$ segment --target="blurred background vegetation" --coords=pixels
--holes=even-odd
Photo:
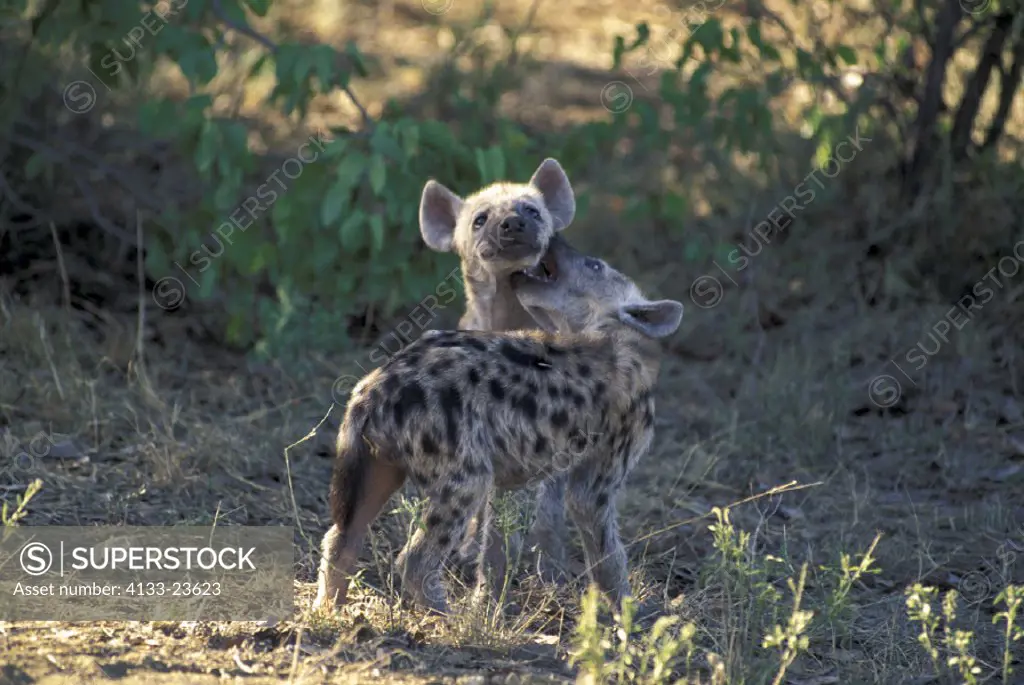
[[[1019,0],[736,1],[526,4],[440,0],[341,3],[289,0],[164,0],[156,5],[90,0],[1,1],[0,266],[16,292],[28,293],[63,267],[71,304],[81,310],[136,299],[137,251],[141,246],[147,291],[173,317],[191,317],[216,341],[263,352],[343,346],[348,337],[385,330],[388,321],[422,301],[457,263],[422,246],[415,213],[425,179],[435,177],[463,194],[498,178],[524,180],[544,155],[560,159],[577,187],[581,207],[569,237],[674,296],[749,238],[750,229],[828,158],[838,141],[861,135],[869,152],[846,165],[768,242],[787,243],[781,264],[766,265],[767,309],[777,308],[820,271],[830,286],[859,289],[870,303],[913,293],[954,299],[1020,236],[1024,103],[1019,95],[1024,59],[1024,18]],[[831,262],[836,253],[858,267],[838,276]],[[298,149],[312,136],[320,145]]]

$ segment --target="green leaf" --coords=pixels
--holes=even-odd
[[[746,33],[752,44],[756,46],[763,53],[763,45],[759,22],[755,20],[747,28]]]
[[[857,55],[854,49],[845,45],[836,46],[836,55],[847,65],[855,65],[857,62]]]
[[[349,183],[339,178],[327,193],[323,200],[320,210],[320,215],[321,225],[325,227],[332,225],[340,216],[347,203],[349,191]]]
[[[218,268],[216,268],[217,262],[213,261],[210,266],[199,275],[200,286],[198,295],[200,299],[207,300],[213,294],[217,279]]]
[[[383,251],[385,236],[385,229],[383,217],[380,214],[376,213],[370,216],[370,223],[372,243],[372,250],[374,254],[379,254]]]
[[[333,159],[342,156],[346,150],[348,143],[346,139],[338,135],[336,135],[327,141],[324,147],[323,156],[326,159]]]
[[[201,174],[205,174],[210,171],[219,151],[221,140],[221,136],[219,128],[209,120],[205,120],[200,130],[199,139],[195,155],[195,161],[197,168]]]
[[[681,194],[670,192],[666,192],[662,198],[662,210],[661,214],[663,219],[671,221],[678,221],[687,216],[688,210],[688,204],[686,198]]]
[[[367,165],[366,155],[358,150],[353,150],[343,158],[335,171],[335,176],[338,181],[335,188],[344,188],[346,196],[354,186],[355,187],[360,183]]]
[[[89,46],[89,69],[107,88],[115,88],[118,84],[118,76],[124,68],[123,64],[105,43],[94,43]],[[121,52],[125,51],[124,45],[120,46]]]
[[[180,131],[180,117],[173,102],[165,99],[146,100],[140,107],[138,117],[140,130],[145,136],[153,138],[162,138],[174,135]]]
[[[507,178],[506,173],[506,167],[505,158],[501,148],[497,146],[492,146],[488,152],[488,168],[491,172],[496,180]]]
[[[404,150],[396,140],[386,122],[379,122],[371,139],[370,144],[372,150],[395,162],[399,162],[403,160],[405,156]]]
[[[176,56],[176,60],[181,71],[190,82],[202,85],[209,83],[216,76],[218,69],[215,51],[204,35],[192,33],[187,33],[188,39],[187,43]]]
[[[177,0],[174,7],[184,7],[184,14],[183,19],[187,19],[190,23],[201,20],[207,11],[207,4],[206,0]]]
[[[629,49],[631,51],[645,44],[650,39],[650,32],[648,24],[645,22],[641,22],[635,25],[637,32],[637,37],[632,44]]]
[[[475,148],[474,151],[476,163],[480,178],[480,182],[485,185],[491,183],[493,177],[490,175],[488,165],[488,159],[483,149],[479,148]]]
[[[152,274],[162,274],[170,270],[171,264],[171,260],[158,237],[148,236],[145,246],[145,254],[144,263],[147,271]]]
[[[220,212],[233,212],[237,207],[237,186],[225,180],[217,189],[214,195],[214,205]],[[224,220],[228,220],[226,216]]]
[[[336,83],[335,65],[338,58],[337,52],[331,47],[327,45],[317,45],[310,50],[313,70],[320,82],[321,92],[327,92],[331,90],[335,87]]]
[[[832,153],[831,136],[827,135],[824,135],[818,145],[815,155],[815,161],[819,167],[824,167],[828,161]]]
[[[42,153],[34,153],[27,161],[25,165],[24,172],[26,180],[33,180],[50,165],[47,159]]]
[[[380,155],[372,155],[370,162],[369,176],[371,187],[375,195],[380,196],[385,187],[387,178],[387,170],[384,158]]]
[[[366,214],[360,209],[355,209],[342,223],[339,229],[339,235],[341,243],[344,248],[353,252],[359,248],[362,244],[363,232],[360,230],[366,218]]]
[[[337,241],[331,240],[323,240],[322,244],[318,244],[312,258],[314,269],[310,276],[315,279],[317,275],[326,271],[337,264],[340,251],[340,247]]]
[[[613,50],[613,61],[612,70],[616,70],[619,69],[622,63],[622,58],[626,51],[625,45],[623,37],[616,35]]]
[[[369,72],[364,58],[358,47],[354,41],[348,41],[345,48],[345,53],[351,61],[353,68],[358,76],[362,78],[369,78]]]
[[[262,17],[266,16],[270,6],[270,0],[244,0],[246,5],[258,16]]]

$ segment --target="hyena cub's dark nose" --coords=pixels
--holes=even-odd
[[[527,225],[523,218],[517,215],[507,216],[501,223],[500,226],[502,236],[511,240],[517,240],[522,238],[526,232]]]

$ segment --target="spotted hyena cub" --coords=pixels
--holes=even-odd
[[[408,541],[398,558],[404,592],[419,604],[443,613],[448,608],[440,569],[466,534],[471,516],[480,516],[485,535],[489,527],[487,502],[493,489],[519,489],[547,478],[554,463],[566,471],[568,511],[581,532],[587,564],[594,580],[616,602],[629,592],[626,555],[618,533],[615,499],[626,478],[652,439],[654,418],[653,388],[658,370],[658,339],[673,333],[681,322],[682,304],[672,300],[648,301],[633,282],[600,260],[581,255],[562,240],[553,240],[541,266],[514,274],[511,283],[516,296],[544,330],[508,332],[430,331],[362,380],[353,391],[337,441],[337,459],[330,490],[333,525],[324,538],[316,607],[329,608],[346,599],[349,576],[368,526],[408,476],[427,498],[422,525]],[[591,437],[585,445],[577,444],[580,433]]]
[[[537,265],[553,237],[572,222],[575,212],[575,196],[567,175],[556,159],[548,158],[542,162],[527,184],[495,183],[463,199],[436,181],[430,180],[423,189],[420,208],[421,233],[427,245],[437,251],[454,251],[460,256],[468,308],[459,323],[459,329],[500,331],[536,329],[537,325],[513,293],[510,280],[513,273]],[[567,534],[565,520],[565,478],[561,474],[541,482],[538,489],[536,515],[528,544],[537,551],[536,568],[546,580],[562,580],[564,576]],[[471,550],[477,534],[470,534],[466,554],[471,559],[475,557]],[[511,539],[514,557],[519,544],[518,535]],[[503,551],[489,550],[489,558],[496,559]]]

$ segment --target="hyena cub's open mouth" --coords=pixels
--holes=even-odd
[[[549,249],[535,265],[517,272],[527,279],[541,283],[548,284],[553,284],[558,281],[559,271],[557,260],[555,256],[550,249]]]

